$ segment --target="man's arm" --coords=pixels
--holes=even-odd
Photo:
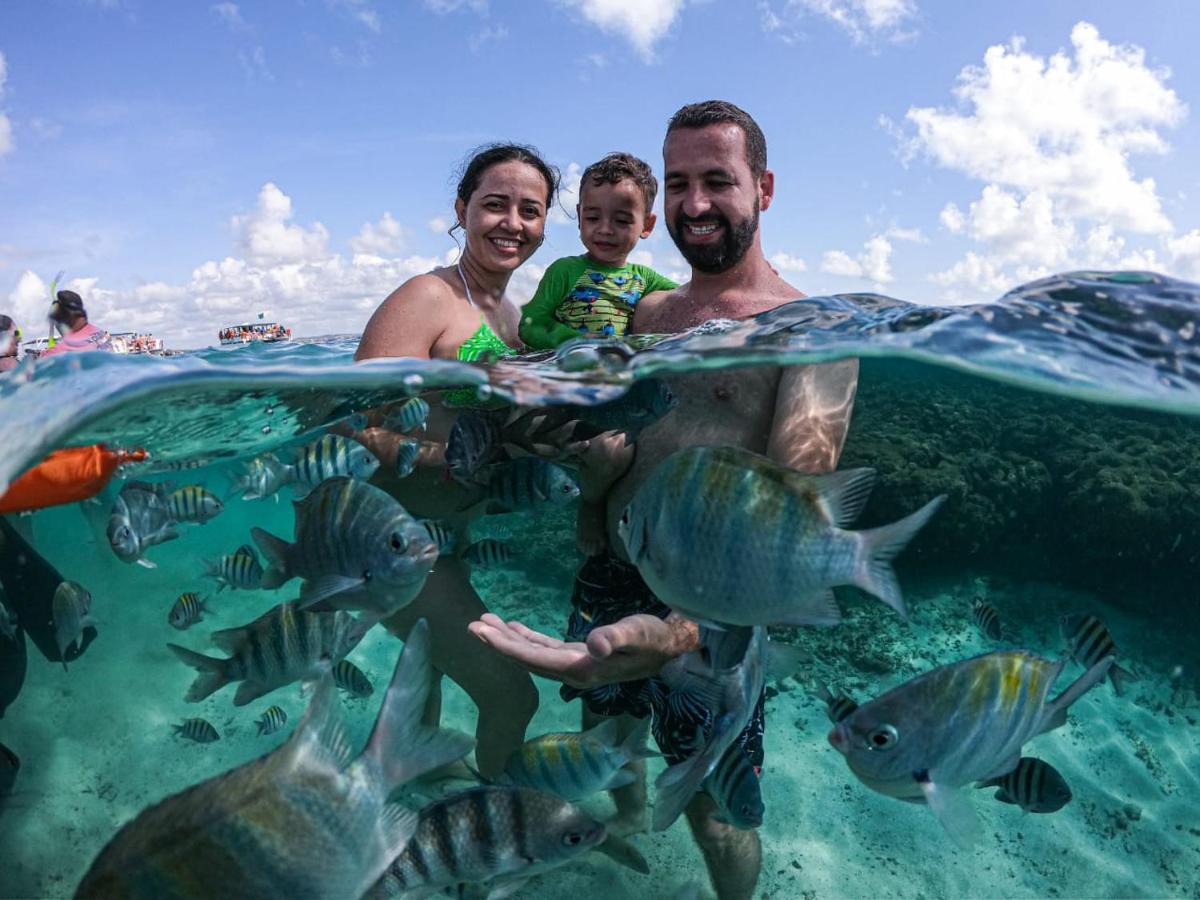
[[[836,469],[849,427],[858,381],[859,364],[857,359],[845,359],[830,363],[789,366],[782,372],[776,397],[775,411],[767,451],[769,457],[779,463],[804,472],[815,474],[827,473]]]

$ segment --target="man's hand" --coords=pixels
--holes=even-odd
[[[580,689],[656,676],[667,661],[691,648],[694,626],[672,617],[666,620],[645,614],[632,615],[610,625],[596,628],[589,634],[586,643],[561,641],[528,628],[518,622],[505,622],[490,612],[469,626],[472,633],[497,651],[514,659],[534,673]]]

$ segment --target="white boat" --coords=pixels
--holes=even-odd
[[[125,332],[121,333],[111,333],[112,346],[113,352],[125,354],[152,354],[159,355],[164,352],[164,344],[162,339],[152,334],[146,333]]]
[[[270,342],[286,341],[291,339],[291,329],[283,326],[278,322],[257,322],[234,325],[222,327],[218,334],[221,345],[225,346],[251,343],[256,342]]]

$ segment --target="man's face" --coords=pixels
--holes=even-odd
[[[754,177],[747,160],[744,133],[736,124],[719,124],[697,129],[683,128],[670,132],[665,143],[664,215],[669,232],[680,252],[694,269],[711,275],[726,271],[743,259],[757,236],[760,209],[769,205],[769,172],[761,179]]]

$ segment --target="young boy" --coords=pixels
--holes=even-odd
[[[552,349],[570,338],[588,335],[609,337],[625,335],[637,301],[648,292],[673,289],[678,285],[643,265],[627,263],[627,258],[639,240],[650,236],[657,218],[652,211],[658,184],[648,164],[628,153],[611,153],[583,171],[577,210],[581,240],[588,253],[556,260],[548,267],[531,301],[523,307],[519,335],[526,345],[535,349]]]

